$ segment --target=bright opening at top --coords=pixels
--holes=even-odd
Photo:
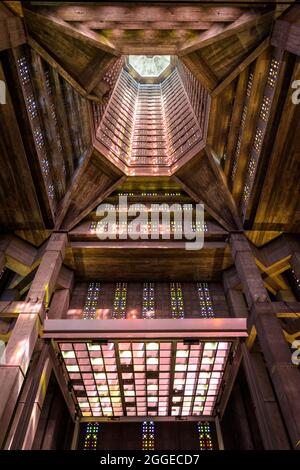
[[[152,55],[154,56],[129,55],[129,60],[128,58],[129,63],[136,71],[141,77],[158,77],[170,64],[171,60],[171,56],[167,55]]]

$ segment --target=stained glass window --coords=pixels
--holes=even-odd
[[[100,283],[98,282],[91,282],[90,284],[89,282],[88,290],[85,303],[83,310],[83,319],[95,319],[96,315],[96,312],[99,300],[100,294]]]
[[[255,133],[253,145],[256,151],[259,152],[259,151],[261,147],[263,135],[263,130],[261,128],[257,128]]]
[[[212,439],[211,430],[211,426],[210,422],[206,421],[207,422],[198,422],[197,428],[198,426],[199,444],[200,450],[213,450]]]
[[[54,199],[55,197],[55,189],[53,184],[49,184],[48,187],[48,195],[50,199]]]
[[[65,369],[73,388],[82,416],[88,417],[149,416],[211,416],[218,396],[231,344],[227,341],[202,341],[197,344],[186,344],[181,341],[129,341],[125,342],[121,341],[112,341],[105,344],[99,344],[80,342],[60,342],[59,346],[64,363]]]
[[[142,317],[146,319],[150,319],[155,318],[155,287],[153,282],[148,282],[143,284],[143,291],[142,312]]]
[[[235,146],[233,158],[233,165],[231,173],[231,180],[233,181],[235,177],[237,170],[238,164],[242,143],[242,139],[247,116],[249,99],[253,83],[254,75],[252,71],[250,71],[248,78],[247,86],[246,91],[246,95],[244,99],[243,109],[240,122],[239,130]]]
[[[208,284],[206,283],[197,283],[197,289],[199,298],[200,308],[200,317],[209,318],[215,317],[215,313],[214,311],[213,304]]]
[[[177,319],[184,318],[184,306],[183,295],[181,285],[181,283],[170,283],[170,294],[171,310],[172,318]]]
[[[29,115],[32,120],[38,116],[38,114],[36,102],[34,97],[33,94],[29,94],[31,95],[27,95],[26,100],[26,104]]]
[[[152,421],[144,421],[142,424],[142,450],[154,450],[155,448],[155,429],[154,422]]]
[[[253,72],[250,72],[248,79],[246,93],[246,94],[249,98],[250,95],[253,83],[254,76]]]
[[[85,432],[83,448],[85,450],[96,450],[99,437],[99,433],[100,429],[99,423],[87,423],[85,426]]]
[[[118,282],[116,285],[114,297],[112,316],[115,319],[125,319],[126,317],[127,294],[127,283],[125,282]]]
[[[271,62],[269,71],[267,79],[267,84],[271,86],[272,87],[274,87],[279,73],[280,62],[274,58],[273,58]]]
[[[47,92],[49,96],[52,95],[52,87],[50,75],[50,70],[47,69],[45,72],[45,80]]]
[[[51,200],[54,200],[56,196],[55,188],[50,176],[50,168],[48,159],[45,153],[45,140],[39,123],[38,102],[35,98],[34,91],[31,83],[29,66],[24,56],[17,59],[17,65],[21,82],[24,88],[23,93],[28,114],[31,122],[34,140],[38,153],[43,175],[44,175],[47,188],[48,195]]]
[[[261,114],[259,114],[262,120],[267,121],[267,119],[269,115],[271,104],[271,98],[267,96],[264,96],[263,99],[261,106],[260,113]]]
[[[23,85],[25,85],[30,82],[30,77],[29,70],[25,56],[18,59],[17,58],[17,63],[21,80]]]

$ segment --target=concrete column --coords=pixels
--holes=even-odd
[[[31,368],[28,374],[20,396],[12,424],[10,428],[8,437],[5,444],[5,449],[18,450],[30,450],[32,447],[41,412],[45,397],[52,368],[47,349],[49,346],[42,342],[38,350],[34,352]]]
[[[70,301],[70,293],[69,289],[63,289],[61,290],[57,290],[54,294],[51,303],[47,318],[52,319],[61,319],[66,317],[66,314],[68,310]]]
[[[243,364],[255,410],[255,412],[262,440],[265,450],[289,450],[290,446],[279,411],[265,367],[258,353],[254,354],[250,352],[245,344],[242,345],[243,359]]]
[[[3,445],[13,412],[28,369],[34,348],[38,337],[41,324],[45,316],[45,307],[48,303],[54,290],[57,278],[62,265],[65,247],[67,242],[67,235],[55,233],[51,235],[41,262],[34,279],[26,300],[25,307],[19,315],[16,323],[1,359],[0,368],[0,447]]]
[[[253,356],[248,350],[246,345],[242,344],[243,365],[246,373],[247,380],[254,405],[256,418],[258,423],[263,444],[265,449],[289,449],[290,447],[284,430],[284,426],[282,421],[276,401],[273,397],[271,410],[269,405],[268,400],[264,400],[263,391],[268,386],[269,392],[272,385],[266,383],[269,381],[265,374],[263,384],[262,374],[256,374]],[[240,290],[236,290],[229,287],[226,271],[223,275],[223,283],[228,304],[232,315],[236,317],[243,316],[248,317],[248,310],[245,298]],[[272,429],[278,429],[278,433],[274,434]]]
[[[27,299],[31,301],[38,301],[45,302],[46,307],[49,303],[53,292],[61,269],[63,260],[64,258],[67,241],[67,234],[55,233],[51,235],[51,236],[35,277],[27,296]]]
[[[264,287],[262,279],[257,267],[249,244],[244,234],[231,234],[230,238],[233,257],[238,274],[240,278],[250,313],[251,320],[255,326],[260,344],[269,372],[288,432],[293,448],[300,449],[300,403],[299,399],[300,381],[300,375],[297,367],[292,364],[291,359],[291,353],[283,334],[280,322],[273,311],[272,304]]]

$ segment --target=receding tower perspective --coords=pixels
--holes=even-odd
[[[134,1],[99,2],[0,1],[0,450],[111,451],[167,451],[186,451],[229,450],[300,450],[300,3],[291,1]]]

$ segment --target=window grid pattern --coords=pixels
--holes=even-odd
[[[83,310],[83,319],[91,320],[96,318],[96,312],[99,301],[101,287],[99,282],[91,282],[88,286],[88,290],[85,303]]]
[[[154,450],[155,448],[155,426],[153,421],[144,421],[142,424],[142,450]]]
[[[248,200],[249,202],[251,192],[250,188],[250,184],[247,182],[244,187],[243,194],[242,198],[244,203],[247,204]]]
[[[48,68],[44,73],[45,77],[45,81],[47,93],[50,97],[52,94],[52,86],[50,76],[50,72]]]
[[[116,238],[122,234],[127,233],[133,233],[137,229],[139,233],[146,235],[151,238],[151,233],[160,235],[158,236],[166,235],[170,234],[170,238],[173,239],[175,234],[181,234],[183,239],[185,239],[185,232],[183,232],[183,223],[172,220],[170,221],[170,225],[166,225],[162,223],[158,223],[155,221],[151,221],[147,223],[141,224],[136,228],[128,222],[124,221],[120,223],[112,224],[108,225],[108,224],[105,220],[98,221],[91,221],[89,227],[90,233],[96,233],[101,234],[109,232],[108,227],[115,231]],[[191,226],[191,233],[202,232],[208,232],[208,226],[207,222],[201,222],[193,220]],[[138,209],[138,203],[137,205],[137,211]],[[106,210],[104,206],[103,210]]]
[[[261,128],[257,128],[255,133],[253,145],[256,151],[259,152],[261,148],[263,136],[263,130]]]
[[[251,88],[252,90],[254,76],[253,72],[250,72],[248,79],[246,92],[246,96],[249,97],[251,93]]]
[[[34,130],[33,135],[34,133],[34,139],[37,147],[40,151],[45,145],[45,143],[42,132],[39,126]]]
[[[248,167],[248,174],[251,180],[254,177],[256,169],[257,164],[256,160],[254,156],[252,156],[249,162]]]
[[[198,430],[199,440],[199,444],[200,450],[213,450],[211,427],[210,422],[206,421],[207,422],[199,422],[197,426]]]
[[[148,282],[143,284],[143,291],[142,312],[142,318],[147,319],[151,319],[155,318],[155,284],[152,282]]]
[[[137,197],[172,197],[181,196],[184,195],[180,192],[171,192],[159,191],[141,192],[137,191],[135,192],[118,192],[119,197],[120,196]]]
[[[244,103],[242,112],[238,134],[235,146],[233,153],[233,163],[231,173],[231,179],[233,182],[237,171],[239,158],[242,144],[242,138],[246,120],[248,108],[248,104],[253,84],[254,75],[252,71],[250,71],[247,84],[246,90],[246,94],[244,99]]]
[[[56,112],[55,105],[54,103],[51,103],[50,108],[50,116],[53,121],[56,127],[58,123],[57,118]]]
[[[29,70],[25,56],[17,59],[17,64],[21,80],[23,86],[30,82],[30,77]]]
[[[42,171],[45,176],[48,176],[50,173],[49,161],[45,158],[41,160],[41,165]]]
[[[176,319],[180,319],[184,318],[185,314],[184,313],[184,306],[183,295],[181,285],[181,283],[170,283],[170,296],[171,310],[172,318]]]
[[[48,195],[51,200],[54,200],[56,196],[54,185],[51,179],[49,163],[46,155],[45,146],[45,142],[39,122],[38,103],[35,98],[33,88],[30,77],[30,69],[25,56],[25,55],[18,58],[16,62],[17,64],[19,76],[23,87],[23,94],[29,118],[31,122],[31,126],[34,140],[40,163],[42,173],[44,177],[45,185],[47,189]]]
[[[259,110],[258,121],[249,158],[246,177],[240,207],[243,218],[245,220],[247,213],[247,208],[251,197],[255,179],[255,177],[261,152],[263,147],[263,142],[267,127],[271,108],[275,92],[275,87],[279,72],[282,55],[282,51],[280,54],[281,58],[272,58],[269,69],[264,93]]]
[[[83,450],[97,450],[97,445],[99,437],[100,427],[99,423],[87,423],[85,426],[85,433],[83,446]]]
[[[197,232],[201,231],[206,232],[208,231],[208,227],[207,222],[192,221],[192,228],[193,232]]]
[[[35,99],[32,93],[26,97],[26,104],[29,115],[31,120],[35,119],[38,115],[37,107]]]
[[[266,96],[264,96],[261,105],[259,117],[264,121],[267,121],[270,111],[271,103],[272,102],[270,97]]]
[[[202,341],[197,344],[184,344],[181,340],[158,341],[148,342],[130,341],[126,342],[114,341],[104,344],[93,344],[82,342],[58,343],[64,363],[67,375],[76,397],[81,415],[86,417],[139,416],[211,416],[214,410],[231,346],[231,342],[223,341],[214,342]]]
[[[271,61],[270,67],[267,79],[267,84],[272,87],[275,87],[276,82],[278,77],[280,65],[280,63],[277,59],[273,58]]]
[[[250,198],[252,186],[253,186],[257,165],[257,160],[255,156],[256,155],[252,155],[248,164],[247,173],[247,180],[244,187],[243,191],[242,200],[245,204],[247,204]]]
[[[215,316],[212,299],[210,292],[209,287],[207,283],[197,283],[197,289],[199,298],[200,308],[200,317],[207,318],[214,318]]]
[[[48,187],[48,195],[50,198],[51,199],[55,199],[55,189],[53,184],[49,184]]]
[[[127,283],[125,282],[118,282],[116,285],[114,297],[112,316],[113,319],[126,319],[126,315],[127,295]]]

